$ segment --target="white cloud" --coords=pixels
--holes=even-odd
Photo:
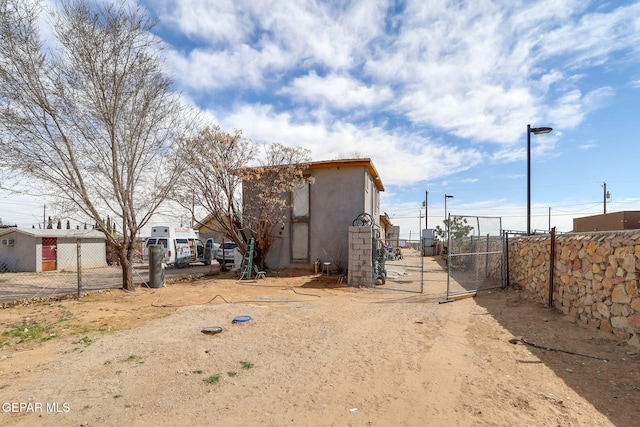
[[[557,129],[552,136],[536,139],[534,150],[537,156],[553,154],[562,129],[578,128],[592,112],[604,107],[614,92],[608,85],[588,86],[586,67],[607,63],[614,53],[623,50],[636,52],[640,36],[640,4],[618,7],[604,2],[594,13],[592,4],[577,0],[523,2],[481,0],[471,3],[429,2],[411,0],[401,3],[364,0],[343,4],[303,1],[297,2],[237,0],[212,3],[202,0],[163,0],[160,17],[162,26],[187,35],[196,43],[189,47],[179,45],[168,54],[178,80],[193,94],[212,97],[209,106],[228,128],[244,128],[249,138],[308,146],[316,159],[334,158],[341,153],[359,152],[373,158],[387,183],[409,183],[466,170],[485,158],[499,163],[523,159],[526,154],[522,146],[526,124],[552,126]],[[217,96],[234,97],[223,107],[216,107]]]
[[[346,109],[363,107],[367,108],[377,106],[392,99],[394,93],[387,87],[381,87],[374,85],[367,86],[357,79],[334,74],[324,77],[318,76],[314,70],[308,75],[295,79],[290,86],[282,89],[277,93],[290,95],[294,99],[314,105],[323,105],[330,109]]]
[[[341,154],[360,152],[363,156],[372,158],[376,167],[380,173],[384,184],[408,184],[448,175],[468,169],[482,162],[483,156],[481,152],[473,148],[465,149],[436,143],[425,138],[403,133],[394,133],[375,126],[357,127],[352,124],[338,121],[331,123],[317,122],[295,123],[290,113],[276,113],[271,106],[261,105],[244,107],[221,119],[223,127],[230,129],[242,128],[244,136],[257,142],[278,142],[293,146],[302,146],[311,150],[314,160],[334,159]]]
[[[561,123],[564,128],[571,128],[579,126],[585,119],[587,114],[599,108],[612,96],[613,92],[612,88],[606,87],[602,87],[583,95],[580,91],[576,89],[566,93],[558,98],[553,105],[550,105],[546,115],[546,120],[552,120],[556,123]]]
[[[253,29],[253,25],[249,15],[241,10],[235,0],[217,0],[213,5],[211,1],[196,0],[154,0],[153,5],[158,15],[161,25],[171,31],[178,32],[198,41],[213,44],[232,45],[244,43]]]
[[[467,178],[459,181],[459,182],[464,183],[470,183],[470,184],[478,182],[480,180],[477,178]]]
[[[624,49],[630,49],[636,52],[640,43],[640,4],[627,5],[608,11],[604,11],[587,14],[577,21],[566,21],[543,36],[541,45],[546,55],[552,56],[570,53],[574,55],[572,60],[566,64],[575,67],[584,67],[588,65],[593,65],[606,63],[612,53]]]
[[[171,58],[180,72],[176,73],[190,87],[219,88],[237,85],[262,86],[260,79],[264,73],[287,73],[297,68],[306,69],[321,67],[333,70],[346,70],[356,65],[365,45],[381,31],[380,22],[383,16],[381,6],[368,1],[356,2],[345,8],[315,2],[249,1],[217,1],[214,8],[209,1],[200,0],[174,1],[165,0],[162,4],[160,18],[163,26],[172,30],[182,32],[196,41],[196,47],[191,51],[176,50]]]
[[[265,51],[259,52],[247,45],[240,45],[234,50],[214,51],[203,49],[195,49],[187,54],[173,50],[169,52],[167,56],[168,60],[172,65],[177,80],[194,91],[209,90],[222,90],[231,88],[235,90],[242,90],[262,88],[267,84],[269,72],[281,70],[288,61],[290,55],[285,52],[278,51],[277,47],[271,46]]]

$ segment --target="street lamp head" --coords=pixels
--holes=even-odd
[[[553,128],[549,127],[539,127],[537,128],[530,128],[530,133],[532,133],[538,135],[543,134],[547,134],[551,132]]]
[[[445,198],[454,198],[454,196],[453,195],[449,195],[445,194]]]
[[[529,123],[527,126],[527,235],[531,235],[531,135],[532,133],[537,135],[542,134],[547,134],[552,131],[552,127],[540,127],[532,128]]]

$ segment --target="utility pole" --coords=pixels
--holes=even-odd
[[[428,191],[425,190],[425,229],[428,229],[428,220],[427,216],[428,208]]]
[[[607,204],[607,199],[611,197],[610,193],[607,191],[606,186],[606,182],[603,182],[603,194],[604,208],[604,212],[602,213],[606,214],[607,212],[606,208]]]

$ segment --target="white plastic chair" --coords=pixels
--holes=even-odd
[[[266,279],[266,272],[264,271],[260,271],[257,266],[254,265],[254,270],[256,274],[256,281],[260,279],[260,278],[265,279]]]

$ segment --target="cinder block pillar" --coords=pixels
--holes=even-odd
[[[348,284],[351,286],[360,286],[373,287],[372,243],[373,241],[372,228],[368,226],[349,226],[349,249],[348,272]]]

